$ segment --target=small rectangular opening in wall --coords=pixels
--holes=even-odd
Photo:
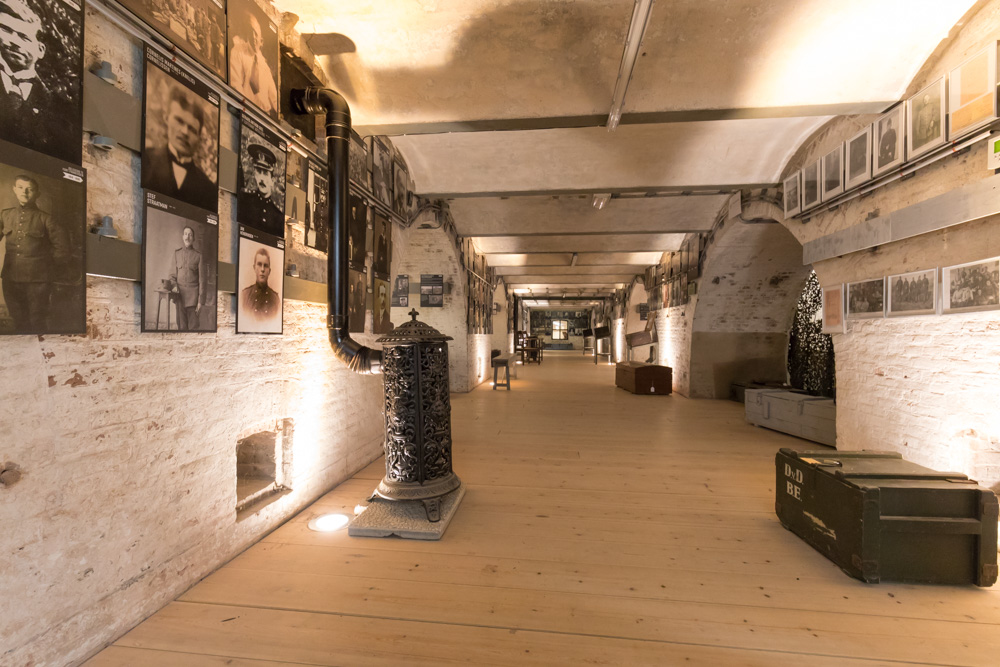
[[[250,515],[290,490],[285,482],[290,478],[291,449],[293,426],[292,419],[283,419],[273,429],[254,433],[238,440],[236,448],[236,508],[238,520]]]

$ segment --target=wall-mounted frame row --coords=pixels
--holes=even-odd
[[[954,142],[997,120],[997,70],[998,48],[994,41],[944,76],[940,77],[905,101],[898,104],[848,140],[784,179],[784,217],[794,217],[808,212],[876,179],[897,171],[906,163],[914,161],[949,142]]]
[[[1000,309],[1000,257],[939,268],[934,268],[832,286],[823,288],[822,326],[824,333],[846,333],[846,320],[958,313]]]

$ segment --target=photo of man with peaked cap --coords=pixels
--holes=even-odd
[[[238,220],[244,224],[278,236],[283,236],[284,213],[273,201],[275,186],[275,170],[277,158],[271,148],[258,144],[251,144],[247,147],[252,173],[245,180],[245,194],[240,197],[238,204]]]

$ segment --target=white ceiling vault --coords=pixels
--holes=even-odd
[[[921,67],[953,26],[977,5],[976,0],[655,0],[627,94],[620,128],[609,134],[605,126],[634,5],[633,0],[276,0],[279,9],[299,15],[298,27],[351,107],[355,128],[362,134],[387,134],[405,157],[419,193],[448,201],[459,233],[470,237],[511,287],[553,292],[612,289],[680,244],[684,234],[709,229],[732,192],[776,184],[786,162],[804,140],[833,115],[880,112],[899,99]],[[590,206],[592,194],[615,195],[601,211]]]

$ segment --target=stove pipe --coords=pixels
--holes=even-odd
[[[381,374],[382,352],[362,345],[350,338],[348,316],[348,178],[351,135],[351,120],[349,107],[345,99],[337,92],[326,88],[310,87],[305,89],[293,89],[290,94],[291,106],[295,113],[306,115],[324,114],[328,157],[328,181],[330,185],[329,226],[327,281],[328,305],[328,325],[331,345],[335,355],[352,370],[361,374]]]

